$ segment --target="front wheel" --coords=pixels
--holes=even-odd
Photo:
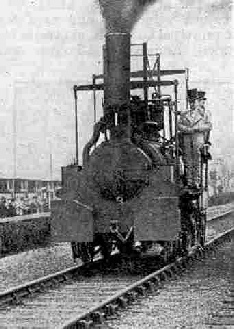
[[[205,243],[206,227],[206,214],[204,213],[205,214],[201,214],[200,219],[199,231],[199,235],[198,240],[202,248],[203,246],[204,248]]]
[[[100,252],[102,256],[105,260],[109,260],[110,257],[112,252],[113,243],[110,237],[108,236],[101,235],[96,239],[96,243],[99,247]]]
[[[94,248],[93,243],[87,242],[89,243],[81,242],[71,242],[72,251],[72,255],[75,262],[79,257],[83,263],[87,263],[93,261],[94,252]]]

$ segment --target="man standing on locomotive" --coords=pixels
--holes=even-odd
[[[185,166],[185,171],[186,179],[188,186],[192,187],[199,188],[200,178],[200,160],[201,154],[207,158],[210,156],[207,150],[207,146],[209,143],[209,136],[212,126],[210,117],[210,113],[205,111],[205,92],[201,91],[197,91],[197,89],[192,89],[188,91],[188,97],[190,108],[190,110],[181,113],[181,116],[178,125],[179,132],[181,133],[181,137],[183,146],[183,159]]]

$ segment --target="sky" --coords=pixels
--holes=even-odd
[[[102,46],[104,42],[105,26],[96,0],[77,1],[71,0],[2,0],[0,18],[0,153],[0,177],[14,177],[44,179],[51,179],[50,164],[52,154],[52,179],[60,179],[60,167],[71,163],[75,156],[75,131],[73,85],[91,82],[92,73],[102,73]],[[230,0],[194,0],[190,6],[190,0],[160,0],[148,8],[132,30],[132,43],[140,43],[146,41],[152,53],[161,53],[161,68],[189,68],[191,88],[195,87],[206,91],[207,107],[212,113],[213,126],[212,137],[212,149],[214,161],[221,157],[231,165],[234,164],[234,134],[232,69],[233,65],[232,28],[233,18]],[[82,148],[91,136],[93,121],[92,94],[82,93],[79,97],[78,109],[79,125],[79,156],[81,161]],[[101,116],[101,106],[98,110],[98,116]],[[183,82],[180,90],[182,98]]]

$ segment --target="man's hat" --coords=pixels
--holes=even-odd
[[[202,99],[206,100],[205,96],[205,92],[201,91],[198,91],[197,93],[197,97],[198,99]]]
[[[189,101],[192,101],[196,99],[197,97],[197,95],[198,93],[196,88],[188,90],[187,94]]]

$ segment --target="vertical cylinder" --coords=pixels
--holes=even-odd
[[[130,99],[130,41],[131,35],[128,33],[107,33],[106,36],[106,45],[104,53],[104,57],[105,61],[104,66],[104,95],[105,111],[108,111],[108,106],[121,106],[129,103]]]

